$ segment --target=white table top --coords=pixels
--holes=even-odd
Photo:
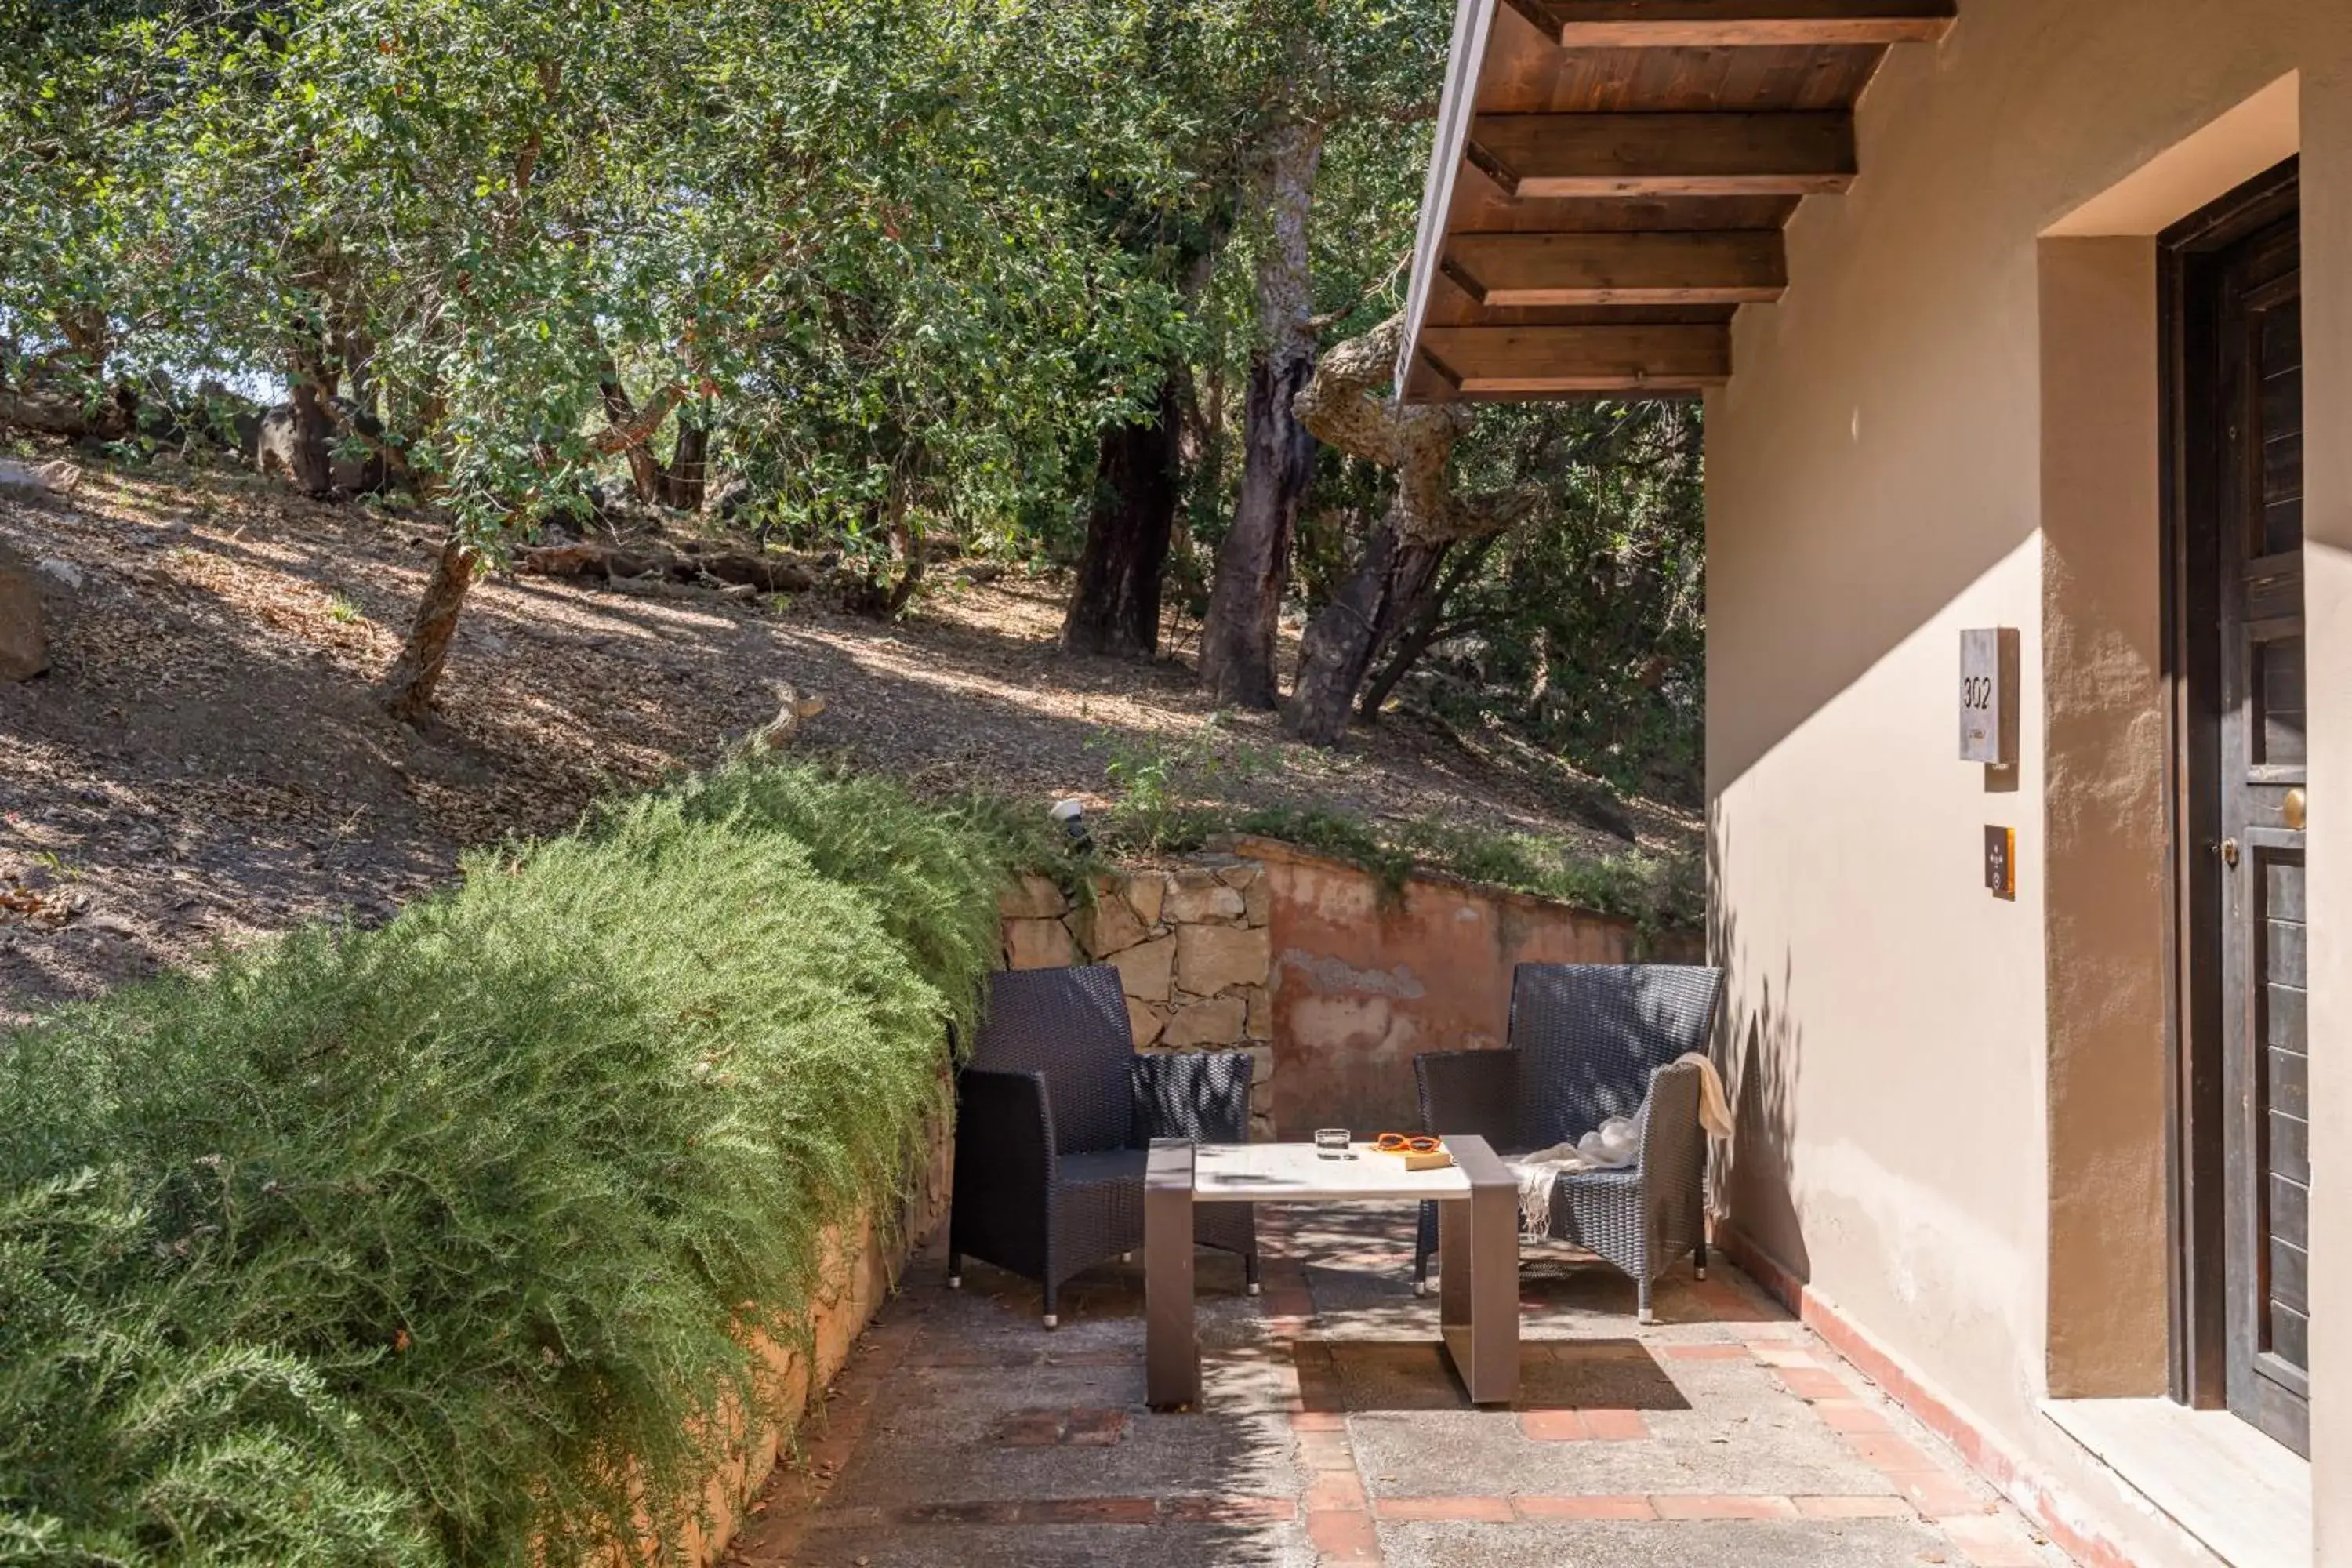
[[[1310,1143],[1203,1144],[1195,1151],[1193,1195],[1196,1201],[1279,1201],[1370,1202],[1464,1198],[1471,1193],[1469,1178],[1457,1165],[1416,1172],[1407,1171],[1401,1158],[1378,1152],[1366,1142],[1351,1145],[1352,1159],[1324,1159]]]

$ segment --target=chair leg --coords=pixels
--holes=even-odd
[[[1254,1250],[1244,1255],[1245,1292],[1248,1297],[1259,1297],[1262,1292],[1260,1258],[1258,1253]]]
[[[1696,1245],[1695,1257],[1696,1278],[1702,1281],[1707,1279],[1708,1254],[1706,1243],[1703,1236]]]
[[[1637,1321],[1644,1326],[1652,1325],[1654,1321],[1653,1308],[1653,1285],[1646,1274],[1637,1281]]]
[[[1428,1296],[1430,1288],[1428,1279],[1430,1255],[1416,1246],[1414,1264],[1414,1291],[1417,1296]]]
[[[961,1289],[962,1286],[961,1269],[963,1261],[961,1253],[950,1250],[947,1259],[947,1285],[950,1289]]]
[[[1043,1325],[1045,1330],[1052,1331],[1057,1327],[1056,1299],[1057,1294],[1055,1286],[1049,1282],[1045,1285],[1043,1290]]]

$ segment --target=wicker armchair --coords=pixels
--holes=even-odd
[[[1642,1321],[1652,1319],[1652,1283],[1685,1253],[1694,1254],[1698,1276],[1705,1278],[1704,1181],[1707,1142],[1698,1119],[1702,1076],[1696,1065],[1671,1066],[1685,1053],[1706,1050],[1720,991],[1721,971],[1706,967],[1527,965],[1515,973],[1507,1049],[1419,1055],[1415,1069],[1424,1131],[1485,1136],[1499,1152],[1524,1152],[1578,1139],[1614,1115],[1634,1118],[1639,1131],[1639,1157],[1622,1170],[1564,1173],[1556,1180],[1549,1234],[1591,1251],[1634,1279]],[[1429,1260],[1437,1245],[1435,1205],[1423,1205],[1415,1258],[1415,1285],[1425,1291]]]
[[[1141,1247],[1143,1184],[1150,1142],[1155,1136],[1236,1142],[1247,1140],[1253,1060],[1248,1052],[1138,1056],[1118,971],[1099,967],[1000,973],[991,976],[989,1006],[969,1062],[960,1072],[948,1283],[960,1288],[963,1258],[975,1257],[1041,1283],[1045,1327],[1055,1327],[1057,1287],[1084,1268]],[[1257,1293],[1259,1276],[1254,1208],[1247,1204],[1196,1205],[1196,1240],[1243,1256],[1250,1294]]]

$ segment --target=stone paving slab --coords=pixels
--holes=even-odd
[[[788,1465],[773,1479],[728,1558],[738,1568],[1014,1568],[1141,1563],[1156,1568],[1390,1563],[1397,1568],[1615,1568],[1944,1563],[1958,1568],[2062,1568],[2066,1561],[1919,1426],[1726,1265],[1700,1282],[1685,1264],[1658,1286],[1658,1324],[1635,1325],[1631,1284],[1599,1262],[1546,1249],[1531,1256],[1523,1280],[1523,1394],[1512,1410],[1472,1409],[1435,1349],[1436,1302],[1412,1290],[1410,1210],[1264,1211],[1265,1295],[1245,1297],[1235,1261],[1203,1253],[1199,1278],[1204,1397],[1199,1413],[1153,1413],[1143,1406],[1141,1277],[1133,1262],[1108,1264],[1064,1288],[1060,1330],[1041,1329],[1035,1287],[980,1263],[967,1264],[964,1290],[946,1290],[937,1247],[919,1258]]]

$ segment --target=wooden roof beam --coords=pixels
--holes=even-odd
[[[1509,0],[1514,7],[1540,31],[1568,48],[1870,46],[1941,40],[1957,20],[1957,0]]]
[[[1522,198],[1839,195],[1850,186],[1858,173],[1853,118],[1845,111],[1804,112],[1481,114],[1472,125],[1465,155],[1510,195]]]
[[[1549,233],[1456,235],[1448,244],[1441,267],[1481,307],[1728,305],[1777,301],[1786,290],[1788,278],[1784,237],[1779,232]]]
[[[1427,327],[1419,337],[1420,354],[1459,396],[1625,394],[1656,395],[1696,393],[1727,383],[1730,374],[1730,332],[1727,325],[1627,325],[1559,327]]]

